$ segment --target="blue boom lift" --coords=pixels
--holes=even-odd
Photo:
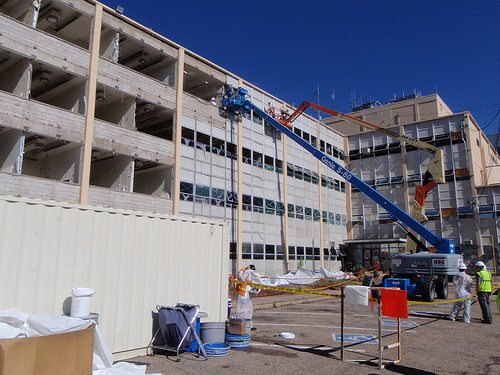
[[[434,234],[418,221],[349,171],[339,164],[335,160],[294,133],[284,121],[280,121],[255,105],[249,100],[248,91],[241,87],[235,88],[230,85],[222,87],[221,98],[221,105],[225,111],[229,111],[237,115],[254,112],[277,130],[284,134],[302,147],[344,179],[387,211],[392,217],[393,221],[399,224],[407,233],[410,238],[422,248],[428,250],[425,246],[412,232],[416,233],[436,248],[436,252],[423,251],[415,253],[396,254],[391,261],[391,278],[384,280],[384,286],[398,286],[407,290],[409,298],[420,294],[425,301],[432,302],[437,294],[437,298],[447,298],[448,292],[448,278],[458,273],[458,267],[463,261],[462,255],[455,254],[454,241],[442,238]]]

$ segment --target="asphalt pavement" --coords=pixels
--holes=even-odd
[[[252,323],[258,330],[251,332],[250,346],[245,349],[230,349],[227,355],[219,357],[197,357],[192,353],[182,353],[180,362],[176,362],[176,355],[159,354],[134,358],[128,361],[147,365],[146,374],[252,374],[354,374],[500,374],[500,355],[497,350],[500,339],[500,322],[495,297],[490,298],[494,322],[490,325],[480,323],[481,313],[479,305],[474,299],[471,310],[471,324],[463,323],[460,318],[453,322],[447,318],[453,303],[408,305],[408,319],[402,319],[401,340],[401,363],[389,364],[398,359],[398,347],[387,349],[382,352],[382,363],[387,365],[385,369],[380,370],[378,353],[379,315],[377,304],[367,311],[353,311],[346,305],[344,313],[344,360],[342,360],[340,339],[342,315],[340,299],[302,294],[285,294],[253,298],[254,312]],[[390,346],[398,341],[397,319],[381,317],[382,346]],[[294,338],[284,338],[283,333],[292,333]],[[450,287],[449,300],[454,296],[454,290]]]

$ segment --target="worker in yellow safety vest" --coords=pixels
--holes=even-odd
[[[481,323],[492,324],[492,318],[490,306],[490,297],[492,290],[492,278],[491,273],[487,272],[485,264],[481,261],[475,263],[477,273],[476,274],[476,292],[481,309],[482,315]]]

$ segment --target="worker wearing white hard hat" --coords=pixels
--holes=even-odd
[[[492,324],[492,318],[490,306],[490,297],[492,290],[492,278],[491,273],[487,272],[485,264],[481,261],[475,263],[477,273],[476,274],[476,292],[481,309],[482,315],[481,323]]]
[[[463,314],[463,322],[470,323],[471,292],[471,288],[473,284],[472,278],[466,273],[467,267],[464,263],[460,263],[458,267],[459,273],[454,276],[453,282],[455,286],[456,293],[455,294],[455,298],[459,300],[459,301],[454,302],[449,318],[453,321],[455,321],[459,313],[463,306],[464,311]]]

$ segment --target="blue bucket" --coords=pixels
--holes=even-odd
[[[204,348],[207,355],[208,356],[223,356],[227,355],[231,346],[225,343],[207,343],[209,344],[204,344]]]
[[[225,334],[225,342],[230,345],[232,349],[245,349],[249,347],[250,341],[250,336],[249,334],[241,335],[235,335]]]

